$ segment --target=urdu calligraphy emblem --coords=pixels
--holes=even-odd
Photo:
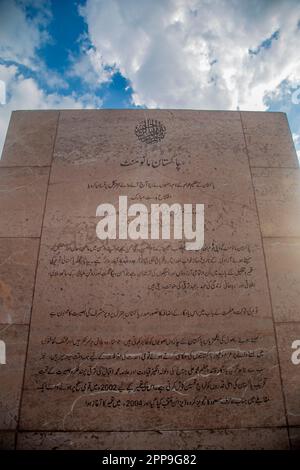
[[[160,141],[165,137],[166,131],[166,127],[160,121],[153,119],[145,119],[138,124],[135,128],[135,133],[138,139],[142,142],[147,144],[151,144],[156,143]]]

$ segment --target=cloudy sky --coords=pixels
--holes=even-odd
[[[73,0],[0,0],[0,80],[6,84],[6,104],[0,104],[0,149],[3,143],[11,110],[18,109],[73,108],[118,108],[139,107],[256,110],[287,112],[298,154],[300,158],[300,0]]]

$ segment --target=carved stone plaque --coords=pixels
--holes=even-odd
[[[273,327],[260,234],[248,160],[239,114],[199,112],[147,112],[147,119],[142,120],[144,112],[69,111],[61,113],[48,192],[32,316],[28,358],[21,416],[21,429],[60,430],[179,430],[274,425],[284,425],[284,413]],[[130,203],[142,203],[149,207],[155,203],[205,204],[205,243],[200,251],[186,251],[182,240],[99,240],[96,235],[96,208],[101,203],[117,204],[120,195],[126,195]]]

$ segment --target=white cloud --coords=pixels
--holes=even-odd
[[[300,35],[297,26],[300,17],[298,0],[275,1],[264,0],[232,1],[212,0],[126,0],[112,0],[108,2],[104,0],[87,0],[87,5],[80,10],[87,22],[91,42],[104,63],[118,67],[124,76],[131,81],[134,91],[133,102],[151,107],[234,109],[238,106],[243,109],[262,110],[266,108],[264,101],[265,95],[276,88],[286,78],[294,79],[300,76]],[[249,49],[258,50],[260,44],[279,29],[279,40],[274,39],[268,49],[260,48],[258,54],[249,54]]]
[[[72,64],[68,70],[67,75],[71,77],[78,77],[84,82],[88,84],[92,88],[96,88],[103,83],[110,81],[114,70],[113,68],[107,69],[103,61],[102,57],[100,53],[94,49],[89,47],[82,47],[81,53],[79,57],[71,57]]]
[[[3,62],[0,66],[0,80],[5,82],[7,94],[6,105],[0,105],[0,155],[1,155],[11,111],[18,109],[36,109],[89,108],[100,107],[102,103],[100,99],[90,94],[82,94],[78,96],[75,92],[60,94],[56,92],[48,92],[41,88],[35,79],[31,77],[25,77],[20,71],[20,66],[25,66],[28,75],[38,76],[41,80],[45,81],[50,89],[66,90],[68,86],[64,78],[52,71],[48,70],[43,62],[37,57],[36,50],[45,42],[51,40],[48,36],[46,28],[51,15],[48,0],[20,0],[16,2],[12,0],[0,0],[0,56]],[[25,11],[27,6],[32,6],[38,9],[33,17],[29,18]],[[95,74],[100,72],[95,65],[93,69]]]
[[[48,37],[45,28],[49,19],[50,15],[49,9],[46,1],[39,1],[40,13],[30,20],[26,16],[25,6],[34,5],[34,1],[19,2],[18,5],[15,1],[9,0],[1,0],[0,5],[0,57],[4,60],[17,62],[27,66],[34,66],[35,60],[35,51]]]

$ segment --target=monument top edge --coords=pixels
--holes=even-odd
[[[12,111],[12,113],[44,113],[53,112],[74,113],[107,112],[115,113],[126,112],[138,113],[145,112],[143,113],[153,112],[157,113],[162,112],[166,112],[181,113],[185,112],[206,113],[221,113],[236,114],[240,113],[263,114],[279,114],[286,115],[286,113],[281,111],[265,111],[243,110],[222,110],[204,109],[182,108],[140,108],[136,109],[128,108],[106,108],[96,109],[98,108],[80,109],[67,108],[61,109],[54,109],[33,109],[25,110],[17,109]]]

